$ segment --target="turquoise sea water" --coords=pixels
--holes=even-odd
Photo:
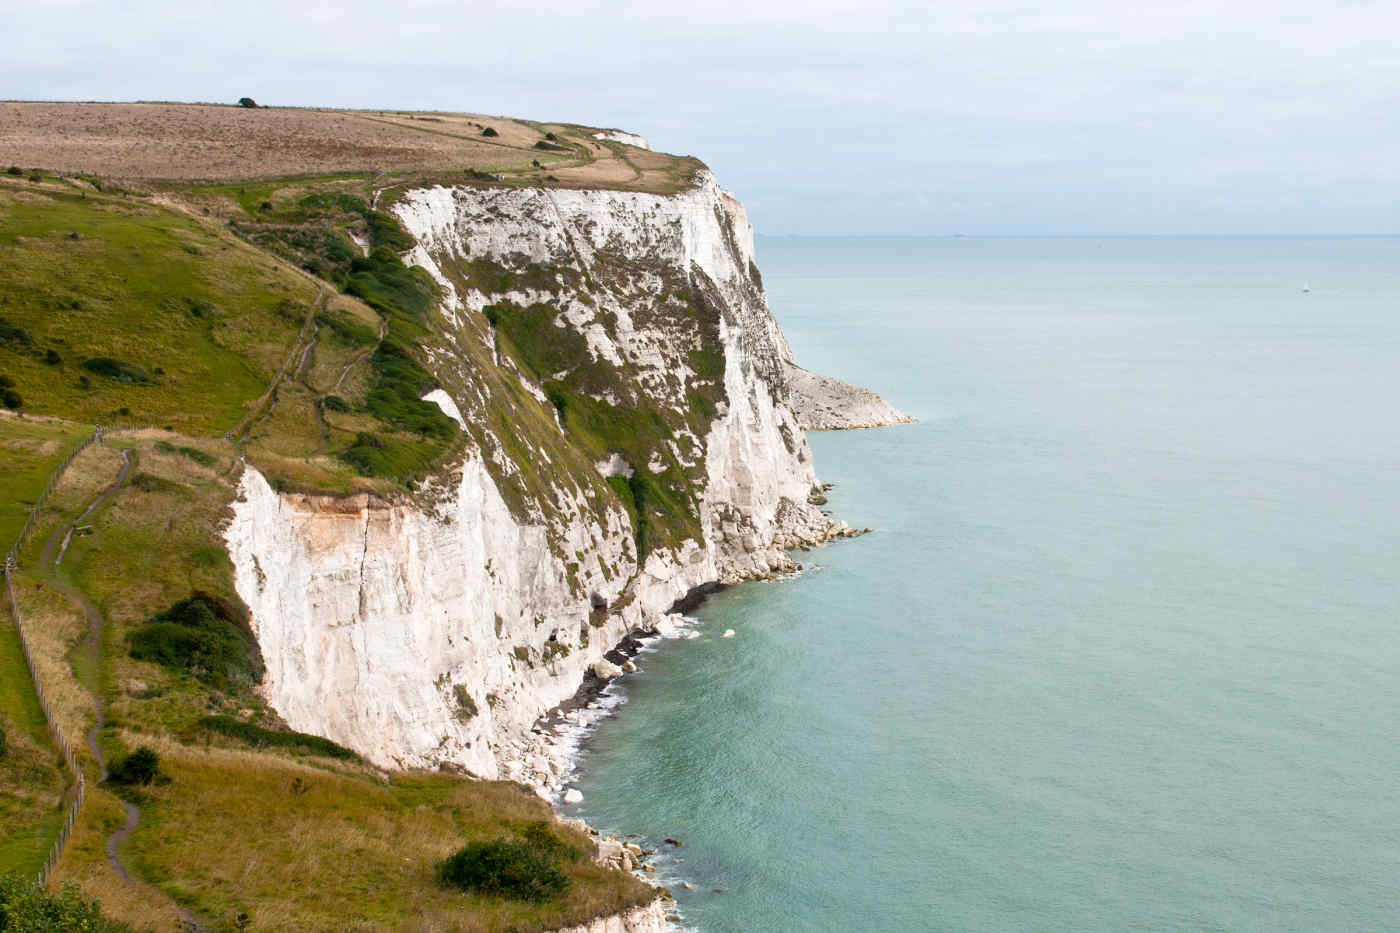
[[[917,425],[811,437],[835,515],[879,532],[804,555],[805,575],[724,591],[700,609],[702,638],[664,642],[625,683],[626,705],[589,740],[581,761],[582,815],[607,830],[681,839],[678,851],[661,844],[663,875],[697,885],[675,891],[688,925],[706,932],[1013,930],[1400,930],[1400,239],[761,239],[759,258],[773,307],[803,365],[873,387],[922,420]]]

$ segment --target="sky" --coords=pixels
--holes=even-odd
[[[976,3],[689,0],[683,4],[612,2],[440,2],[436,0],[180,3],[0,0],[9,40],[0,71],[0,97],[13,99],[233,101],[246,94],[265,104],[467,111],[614,126],[646,136],[660,150],[701,157],[746,205],[759,233],[880,235],[1400,233],[1400,3],[1295,1]]]

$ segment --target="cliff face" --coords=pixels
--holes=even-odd
[[[608,191],[448,188],[409,191],[392,208],[418,244],[407,258],[437,280],[444,299],[422,344],[440,388],[426,396],[462,425],[464,442],[454,465],[401,501],[279,494],[251,467],[245,470],[226,539],[267,667],[263,691],[293,729],[327,735],[385,766],[459,766],[483,775],[557,786],[557,769],[530,728],[541,714],[574,694],[591,666],[631,631],[661,625],[670,606],[695,586],[767,575],[793,566],[782,550],[846,532],[807,501],[817,483],[807,442],[787,402],[790,351],[767,307],[753,258],[752,231],[740,205],[703,174],[694,188],[673,196]]]
[[[560,930],[556,933],[656,933],[675,928],[666,922],[666,912],[664,904],[658,900],[650,904],[616,915],[601,917],[589,923]]]

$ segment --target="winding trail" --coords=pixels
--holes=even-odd
[[[373,346],[353,358],[342,370],[336,381],[329,391],[322,395],[303,378],[302,382],[315,396],[314,409],[322,436],[318,453],[323,453],[327,450],[330,440],[330,426],[325,417],[324,403],[327,396],[336,394],[346,378],[355,366],[367,360],[380,348],[387,333],[387,321],[380,316],[377,340]]]
[[[236,426],[224,435],[240,446],[245,443],[256,424],[264,418],[276,402],[277,390],[283,381],[305,365],[314,346],[319,326],[314,318],[324,307],[329,297],[324,287],[318,286],[318,292],[309,307],[297,339],[287,357],[270,383],[266,392],[256,400],[252,409]]]
[[[75,650],[76,657],[89,672],[90,683],[84,684],[92,698],[95,720],[84,736],[86,746],[99,766],[99,783],[107,780],[110,770],[97,738],[106,724],[106,702],[99,683],[103,621],[101,610],[79,589],[63,581],[56,572],[79,525],[109,499],[125,483],[132,465],[131,450],[121,450],[122,465],[114,481],[102,489],[76,518],[54,530],[46,542],[40,557],[40,569],[50,578],[52,586],[72,603],[81,608],[88,624],[88,633]],[[121,799],[125,812],[124,824],[113,832],[105,842],[106,860],[116,874],[127,884],[136,883],[121,861],[118,848],[137,826],[140,818],[140,807]],[[173,904],[189,929],[203,929],[194,916],[178,904]]]

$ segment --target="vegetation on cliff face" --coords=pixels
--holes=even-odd
[[[475,290],[491,300],[482,311],[494,346],[543,392],[554,417],[542,429],[550,436],[562,431],[569,445],[592,463],[618,456],[628,463],[632,475],[600,481],[589,473],[597,492],[626,509],[634,524],[638,555],[700,537],[700,504],[704,479],[703,441],[724,398],[724,352],[720,344],[719,313],[660,263],[641,263],[616,256],[601,256],[598,262],[606,271],[584,278],[575,269],[527,263],[513,267],[478,259],[455,263],[447,257],[444,271],[461,293]],[[628,291],[626,302],[634,323],[670,336],[690,371],[685,406],[680,410],[664,400],[677,386],[668,384],[665,392],[649,390],[656,376],[630,360],[610,360],[590,346],[582,328],[596,325],[611,338],[617,338],[618,321],[611,311],[594,309],[595,296],[609,288]],[[514,489],[525,503],[549,488],[550,477],[532,477],[525,470],[497,477],[498,485]],[[516,442],[551,449],[550,439],[537,433],[517,434]],[[525,305],[510,297],[528,289],[528,294],[548,296]],[[687,378],[680,367],[667,378]]]

